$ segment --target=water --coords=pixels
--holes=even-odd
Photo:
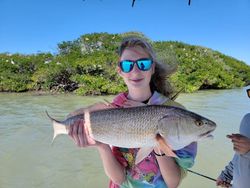
[[[0,96],[0,188],[48,188],[66,188],[70,187],[79,188],[92,188],[107,187],[108,180],[105,174],[97,151],[93,148],[81,149],[77,148],[69,137],[65,136],[60,136],[55,142],[52,147],[51,143],[53,131],[49,120],[45,114],[45,110],[55,117],[63,119],[70,111],[106,99],[111,100],[113,96],[103,97],[84,97],[69,95],[57,95],[41,96],[29,94],[12,94],[2,93]],[[180,95],[177,101],[181,103],[190,110],[205,116],[215,121],[219,125],[214,134],[215,140],[207,140],[199,143],[198,153],[196,161],[192,170],[214,178],[216,178],[220,172],[232,157],[233,153],[231,142],[224,136],[234,132],[238,132],[239,123],[244,114],[249,111],[250,103],[243,89],[234,89],[236,90],[203,91],[192,94],[184,94]],[[189,173],[187,177],[182,181],[181,188],[187,188],[200,187],[207,188],[216,187],[214,182],[196,175]]]

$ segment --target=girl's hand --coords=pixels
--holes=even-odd
[[[230,134],[232,135],[227,135],[227,138],[231,139],[231,140],[233,144],[233,148],[237,153],[241,154],[245,154],[250,151],[250,139],[240,134]]]
[[[84,125],[84,120],[77,120],[79,121],[75,121],[74,124],[70,125],[69,128],[69,135],[73,140],[77,146],[82,147],[96,146],[100,146],[102,143],[96,141],[89,136],[86,127]]]
[[[82,147],[96,146],[97,147],[107,145],[100,142],[96,141],[89,136],[87,128],[84,125],[84,120],[77,120],[79,121],[75,121],[73,124],[69,126],[69,136],[73,139],[77,146]],[[75,115],[80,114],[85,112],[85,110],[89,111],[90,112],[94,111],[99,110],[110,108],[115,108],[111,105],[108,105],[104,103],[97,103],[93,105],[86,108],[82,108],[70,114],[71,115]]]
[[[222,179],[218,178],[217,177],[216,184],[217,186],[226,187],[226,188],[230,188],[231,186],[230,182],[223,181]]]

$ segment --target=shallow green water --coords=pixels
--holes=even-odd
[[[0,188],[34,188],[42,188],[46,187],[51,188],[68,188],[107,187],[108,180],[104,172],[96,149],[79,149],[74,144],[67,136],[60,136],[55,142],[51,147],[51,142],[53,131],[50,122],[45,114],[45,109],[55,117],[63,119],[70,111],[93,103],[105,99],[111,100],[113,96],[103,97],[84,97],[69,95],[60,95],[38,96],[30,94],[12,94],[2,93],[0,96]],[[179,96],[178,101],[191,110],[207,117],[215,121],[219,125],[214,134],[215,140],[207,140],[199,143],[198,154],[193,170],[211,177],[216,178],[220,171],[233,156],[233,152],[231,144],[224,135],[234,132],[238,132],[238,127],[241,119],[245,113],[250,111],[250,101],[247,97],[243,89],[234,89],[236,90],[204,91],[192,94],[183,94]],[[185,188],[201,187],[206,188],[216,187],[213,181],[189,173],[183,181],[180,187]]]

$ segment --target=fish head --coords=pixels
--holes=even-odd
[[[172,148],[172,149],[177,150],[182,148],[190,144],[190,143],[198,141],[206,138],[210,138],[212,137],[211,133],[215,130],[216,126],[216,123],[202,116],[190,111],[183,109],[174,107],[166,111],[166,112],[161,119],[159,125],[159,134],[161,134],[166,140]]]

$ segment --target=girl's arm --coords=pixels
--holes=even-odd
[[[103,163],[103,166],[106,174],[111,180],[113,182],[116,184],[121,185],[125,180],[125,170],[117,160],[113,154],[111,149],[109,145],[105,144],[101,144],[103,145],[98,146],[98,150]]]
[[[156,158],[158,162],[162,176],[165,182],[168,186],[168,188],[174,188],[178,187],[179,184],[181,179],[181,169],[179,165],[176,162],[173,157],[163,156],[156,156]]]
[[[182,179],[185,177],[186,173],[186,169],[190,168],[193,166],[195,157],[196,157],[197,151],[197,144],[198,143],[194,142],[189,145],[179,150],[174,151],[178,158],[174,158],[165,156],[156,156],[157,160],[159,164],[162,175],[165,181],[168,185],[170,187],[177,187]],[[168,167],[165,166],[168,165]]]
[[[96,141],[90,137],[89,136],[85,126],[84,125],[84,120],[80,120],[73,123],[70,127],[69,131],[69,135],[79,147],[91,147],[89,146],[95,147],[98,149],[104,168],[106,175],[116,184],[121,185],[125,180],[125,173],[124,169],[114,156],[111,149],[109,145],[99,142]]]

